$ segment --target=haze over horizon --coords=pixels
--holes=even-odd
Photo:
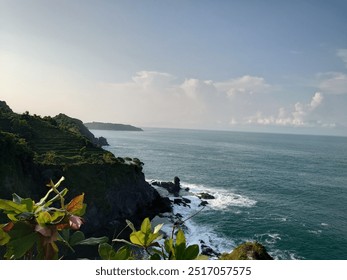
[[[262,1],[251,0],[219,1],[194,0],[160,1],[149,0],[145,1],[126,0],[110,1],[42,1],[0,0],[0,100],[4,100],[16,112],[28,111],[42,116],[63,113],[87,122],[94,121],[124,123],[142,127],[162,127],[309,134],[338,135],[347,136],[347,2],[342,0]]]

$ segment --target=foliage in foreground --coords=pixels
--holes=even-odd
[[[174,229],[171,238],[164,238],[160,233],[163,224],[157,225],[153,230],[149,217],[143,220],[140,230],[136,230],[131,222],[127,220],[127,225],[132,231],[128,241],[123,239],[113,239],[114,242],[126,243],[116,251],[113,246],[107,243],[107,237],[85,239],[83,232],[78,231],[83,223],[83,218],[86,208],[84,201],[84,194],[78,195],[66,204],[64,198],[68,191],[67,187],[60,191],[57,190],[64,178],[63,176],[55,185],[52,181],[46,186],[50,188],[45,196],[36,202],[29,198],[23,198],[13,193],[13,200],[0,199],[0,209],[7,217],[9,221],[5,224],[0,224],[0,246],[5,246],[6,250],[3,259],[58,259],[63,257],[59,249],[65,246],[73,251],[73,245],[99,245],[98,251],[101,259],[110,260],[142,259],[147,258],[153,260],[165,259],[170,260],[189,260],[200,258],[198,245],[187,246],[183,231],[179,228],[174,239]],[[72,235],[69,230],[76,230]]]
[[[10,222],[0,225],[0,246],[6,246],[5,259],[59,259],[59,249],[63,246],[70,248],[73,252],[72,246],[77,245],[93,245],[108,241],[106,237],[85,239],[84,235],[81,231],[77,231],[70,235],[70,230],[78,230],[83,223],[83,218],[86,208],[84,201],[84,194],[78,195],[66,204],[64,198],[68,191],[66,187],[62,191],[58,191],[58,187],[64,179],[64,176],[55,184],[51,181],[47,186],[49,189],[45,196],[36,202],[29,198],[22,198],[16,194],[13,194],[13,200],[8,200],[0,199],[0,209],[6,215]]]
[[[160,230],[164,224],[159,224],[153,229],[149,218],[146,218],[142,223],[140,230],[136,230],[133,224],[129,221],[127,221],[128,227],[130,227],[132,231],[130,235],[130,241],[119,239],[114,239],[113,242],[121,242],[127,244],[115,251],[111,245],[104,243],[99,245],[99,253],[101,258],[105,260],[120,260],[133,259],[141,258],[146,258],[152,260],[185,260],[204,259],[208,258],[199,254],[199,246],[195,244],[187,246],[186,239],[182,230],[178,229],[175,240],[173,235],[169,238],[164,239],[160,232]]]

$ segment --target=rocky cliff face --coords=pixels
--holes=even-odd
[[[161,212],[169,211],[171,207],[168,199],[161,198],[157,191],[145,181],[141,164],[134,161],[125,161],[102,149],[93,143],[82,134],[65,128],[61,128],[57,121],[49,117],[42,118],[38,116],[32,116],[28,114],[18,115],[7,109],[0,109],[0,151],[2,155],[0,159],[0,194],[2,198],[10,199],[13,191],[23,197],[28,196],[37,199],[47,191],[46,184],[48,180],[58,181],[63,175],[66,179],[62,186],[69,189],[68,198],[84,192],[87,205],[86,220],[84,227],[85,232],[95,236],[106,235],[111,237],[121,231],[125,224],[126,218],[137,224],[146,217],[153,217]]]

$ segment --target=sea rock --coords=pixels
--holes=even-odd
[[[261,244],[257,242],[247,242],[238,246],[230,253],[225,253],[221,255],[220,259],[223,260],[273,260],[273,259],[267,252],[265,247]]]
[[[170,182],[154,181],[151,182],[152,185],[161,187],[165,189],[176,197],[180,196],[179,195],[179,193],[181,189],[180,184],[180,180],[177,176],[174,178],[174,182]]]
[[[106,138],[101,136],[102,137],[97,138],[97,145],[99,145],[101,147],[105,146],[109,146],[109,145]]]
[[[216,198],[212,195],[208,193],[204,192],[203,193],[199,193],[198,196],[200,199],[214,199]]]
[[[206,245],[206,243],[202,240],[200,240],[201,254],[212,258],[218,258],[220,255],[221,254],[217,252],[210,247],[211,246]]]
[[[189,204],[190,203],[192,202],[188,199],[181,197],[183,198],[175,198],[173,201],[174,204],[182,206],[191,208]]]
[[[197,206],[201,207],[205,207],[204,206],[208,205],[208,202],[206,201],[201,201],[201,203]]]

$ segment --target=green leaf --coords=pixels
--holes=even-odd
[[[72,246],[74,246],[78,244],[82,241],[85,240],[85,235],[80,231],[76,231],[71,237],[69,241],[69,244]]]
[[[32,226],[25,222],[17,222],[8,234],[10,235],[11,239],[7,244],[7,251],[4,257],[7,259],[18,259],[24,256],[24,254],[28,252],[34,245],[38,240],[38,236],[33,230]]]
[[[24,256],[25,252],[26,253],[34,246],[35,242],[37,242],[38,238],[37,234],[33,232],[33,233],[30,234],[22,237],[18,239],[11,239],[11,240],[7,245],[7,251],[5,255],[3,256],[7,259],[18,259]]]
[[[184,255],[184,259],[187,260],[192,260],[196,259],[199,254],[199,246],[195,244],[193,245],[191,245],[186,248]]]
[[[10,239],[10,235],[4,231],[2,230],[4,229],[0,228],[0,246],[4,245],[9,242]]]
[[[125,260],[129,259],[131,254],[129,248],[126,246],[121,247],[116,253],[115,251],[111,245],[107,243],[103,243],[99,245],[98,251],[101,258],[101,259],[106,260]]]
[[[36,218],[36,220],[39,225],[43,225],[50,224],[52,222],[52,218],[50,214],[46,211],[42,211],[44,212],[39,212]]]
[[[23,204],[19,204],[9,200],[0,199],[0,210],[2,210],[7,214],[18,214],[22,212],[28,212],[26,205]]]
[[[145,244],[145,237],[146,237],[144,233],[141,231],[137,231],[130,234],[130,241],[134,244],[136,245],[145,246],[146,242]]]
[[[141,225],[141,232],[146,233],[150,233],[151,231],[151,224],[149,218],[145,218]]]
[[[185,247],[186,241],[185,236],[183,231],[180,229],[179,229],[176,236],[176,245],[179,245],[184,244]]]
[[[33,211],[34,201],[32,199],[28,198],[24,199],[21,200],[21,204],[27,205],[26,206],[26,208],[28,212],[32,212]]]
[[[115,256],[115,252],[111,245],[107,243],[103,243],[99,245],[98,250],[99,254],[101,258],[101,259],[106,260],[113,260]]]
[[[105,237],[100,237],[98,238],[92,237],[81,241],[77,243],[74,244],[76,245],[93,245],[91,246],[97,245],[103,243],[107,243],[108,241],[108,237],[104,236]]]

